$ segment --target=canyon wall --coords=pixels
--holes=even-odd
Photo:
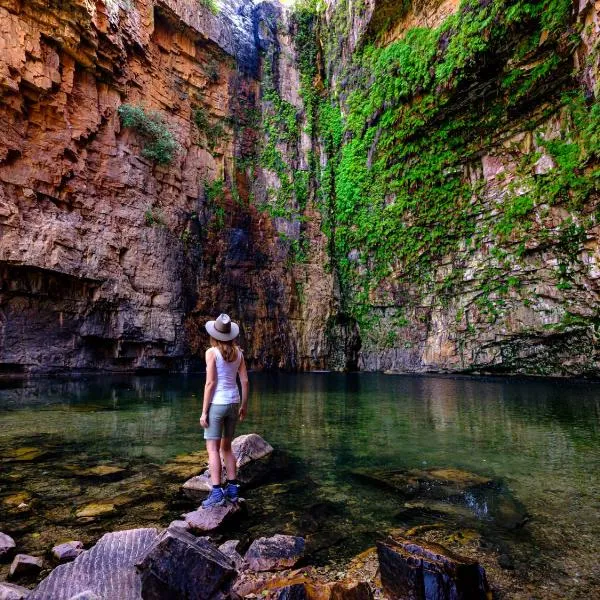
[[[275,175],[255,161],[263,145],[261,72],[269,69],[272,89],[297,105],[300,120],[299,98],[294,97],[294,54],[276,29],[282,18],[279,7],[238,0],[220,3],[217,10],[199,0],[63,0],[41,1],[1,0],[0,5],[0,299],[0,367],[7,371],[55,371],[65,369],[160,369],[183,370],[201,368],[207,339],[202,323],[224,311],[242,322],[242,344],[251,367],[324,368],[327,351],[324,326],[333,308],[330,285],[319,292],[319,306],[307,306],[299,296],[300,285],[325,280],[322,236],[317,227],[301,273],[290,268],[290,240],[299,236],[298,219],[273,217],[264,210]],[[119,106],[141,107],[147,118],[160,123],[177,147],[168,165],[144,153],[145,133],[121,124]],[[299,162],[309,149],[286,142],[280,151]],[[274,63],[264,68],[262,54]]]
[[[598,86],[598,4],[591,1],[437,0],[398,3],[387,0],[303,0],[291,11],[276,2],[232,0],[0,0],[0,369],[7,371],[202,369],[205,343],[204,321],[226,311],[241,324],[241,342],[251,368],[504,372],[553,375],[599,375],[600,271],[598,188],[599,129]]]
[[[489,2],[451,0],[404,3],[377,0],[353,1],[328,1],[319,40],[332,105],[340,114],[342,143],[329,159],[335,182],[324,201],[333,215],[334,260],[339,271],[346,311],[358,323],[361,340],[359,367],[366,370],[415,371],[470,371],[550,375],[597,376],[600,370],[600,212],[598,206],[600,108],[598,102],[599,4],[591,1]]]

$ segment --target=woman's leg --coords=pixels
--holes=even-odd
[[[220,447],[221,453],[226,469],[227,476],[227,480],[232,481],[236,480],[236,460],[231,448],[232,438],[221,438],[220,443]]]
[[[221,485],[221,459],[220,457],[221,439],[214,440],[210,439],[206,440],[206,444],[209,457],[209,467],[212,486]]]

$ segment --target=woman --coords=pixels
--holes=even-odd
[[[216,320],[207,322],[205,327],[210,336],[211,347],[206,352],[206,366],[207,372],[202,413],[199,424],[203,427],[209,458],[209,465],[212,487],[211,493],[202,504],[203,508],[223,505],[226,499],[234,503],[238,500],[239,486],[236,477],[236,460],[231,448],[231,444],[238,418],[241,422],[246,414],[248,391],[248,379],[246,366],[241,349],[234,341],[239,333],[239,326],[231,321],[229,315],[221,314]],[[224,488],[221,484],[221,455],[226,468],[227,480]],[[238,375],[242,390],[241,405],[237,382]]]

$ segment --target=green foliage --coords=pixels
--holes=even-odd
[[[199,131],[204,131],[208,129],[209,125],[209,121],[208,116],[204,107],[202,106],[196,106],[193,111],[193,119],[196,126]]]
[[[158,164],[164,165],[172,162],[178,149],[178,145],[160,113],[156,111],[146,111],[142,106],[136,105],[124,104],[117,108],[123,127],[134,129],[144,141],[142,155]]]
[[[155,207],[148,207],[144,214],[144,219],[146,226],[153,227],[151,226],[166,227],[164,217],[161,210]]]
[[[474,220],[481,209],[482,187],[465,177],[464,166],[489,147],[497,133],[507,129],[517,110],[524,114],[539,102],[540,93],[571,70],[571,57],[564,49],[571,41],[572,6],[568,0],[463,0],[459,9],[436,28],[412,28],[404,37],[386,46],[366,45],[356,53],[346,75],[352,91],[344,103],[345,120],[333,102],[319,97],[314,82],[318,74],[312,62],[318,45],[309,43],[319,32],[309,9],[296,14],[298,37],[306,56],[306,66],[299,56],[307,94],[305,102],[316,107],[315,128],[325,147],[328,161],[319,175],[322,211],[333,254],[352,314],[362,321],[368,316],[370,292],[386,277],[426,282],[439,258],[462,247],[477,247],[478,239],[495,232],[501,242],[510,236],[525,236],[532,225],[532,214],[541,204],[568,201],[571,207],[580,207],[598,186],[598,173],[589,169],[590,160],[599,154],[598,106],[587,107],[580,93],[553,99],[545,92],[542,98],[569,110],[571,126],[553,140],[538,140],[538,147],[553,158],[557,168],[544,175],[534,175],[532,155],[524,166],[523,185],[507,186],[509,191],[491,232]],[[503,280],[478,300],[492,320],[498,314],[502,301],[489,295],[504,295],[516,282]],[[338,34],[348,21],[349,3],[340,1],[338,10],[330,18],[327,25]],[[325,61],[332,61],[338,50],[327,46],[329,35],[323,31]],[[467,96],[483,84],[501,93]],[[441,291],[449,296],[454,281]],[[538,123],[532,119],[532,131]]]
[[[197,0],[200,5],[206,8],[211,12],[214,14],[218,14],[219,10],[218,4],[217,4],[215,0]]]

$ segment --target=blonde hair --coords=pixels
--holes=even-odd
[[[210,336],[210,341],[211,347],[216,347],[226,362],[233,362],[237,359],[238,355],[241,351],[238,345],[234,340],[224,341],[218,340]]]

